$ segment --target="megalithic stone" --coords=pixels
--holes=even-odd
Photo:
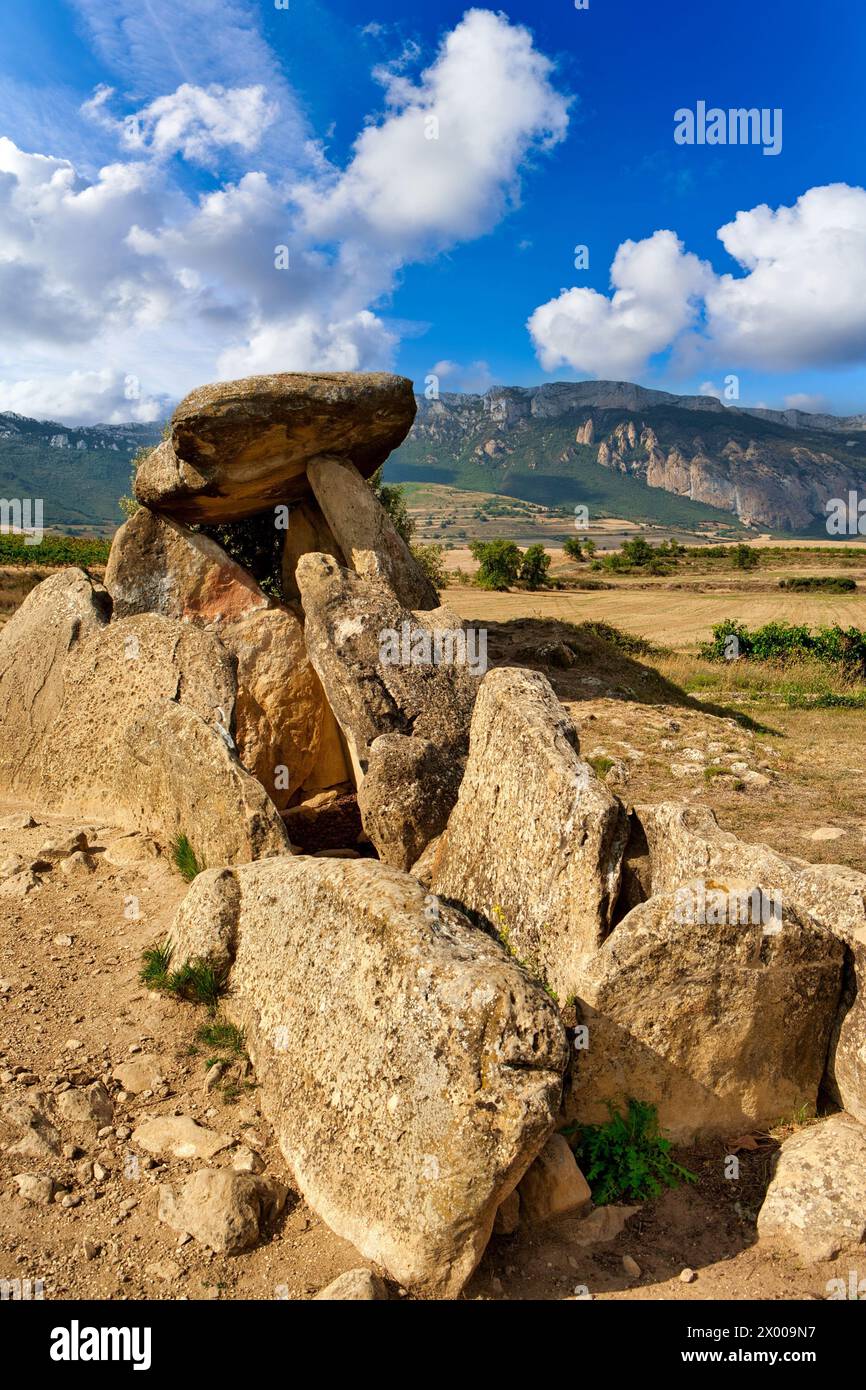
[[[434,587],[395,528],[389,516],[353,463],[346,459],[331,455],[321,455],[307,462],[307,474],[313,491],[330,528],[350,566],[359,574],[385,578],[403,607],[412,610],[429,610],[439,607],[439,598]]]
[[[411,380],[387,373],[283,373],[210,384],[196,389],[179,404],[172,417],[170,437],[143,461],[135,478],[135,495],[141,503],[186,522],[233,522],[309,496],[306,468],[310,459],[322,453],[350,459],[364,477],[370,476],[406,436],[413,422],[416,406]]]

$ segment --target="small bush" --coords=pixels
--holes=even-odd
[[[448,575],[443,562],[445,547],[439,543],[416,544],[410,547],[413,556],[432,584],[435,589],[439,592],[448,585]]]
[[[185,834],[179,834],[171,845],[171,852],[173,861],[179,872],[186,882],[191,882],[202,872],[202,868],[190,843]]]
[[[245,1040],[243,1030],[222,1019],[215,1019],[211,1023],[204,1025],[197,1030],[196,1040],[218,1051],[225,1051],[242,1055],[245,1051]]]
[[[795,592],[819,592],[836,594],[853,592],[857,590],[856,580],[848,576],[813,576],[811,577],[795,577],[779,580],[779,589]]]
[[[853,627],[844,629],[837,625],[820,627],[814,631],[805,626],[776,621],[751,631],[735,619],[728,619],[712,628],[712,641],[699,647],[699,655],[708,661],[729,661],[733,638],[736,643],[734,649],[739,658],[752,661],[781,662],[810,658],[823,664],[840,667],[846,674],[866,678],[866,632]]]
[[[578,1163],[591,1189],[594,1203],[599,1206],[618,1201],[642,1201],[656,1197],[666,1188],[674,1188],[685,1182],[696,1182],[696,1176],[671,1158],[671,1143],[659,1134],[656,1108],[652,1105],[629,1097],[625,1116],[608,1101],[610,1121],[599,1125],[571,1126],[564,1131],[572,1146]]]

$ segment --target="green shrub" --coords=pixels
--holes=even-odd
[[[824,664],[837,666],[847,673],[866,679],[866,632],[853,627],[844,629],[837,625],[820,627],[814,631],[806,626],[774,621],[751,631],[736,619],[727,619],[712,628],[712,640],[699,648],[699,655],[706,660],[719,661],[728,659],[731,637],[736,639],[738,656],[745,660],[782,662],[793,659],[812,658]]]
[[[575,537],[570,537],[564,542],[563,547],[564,554],[571,560],[580,561],[584,560],[584,555],[581,541]]]
[[[813,576],[809,577],[795,577],[779,580],[779,589],[795,592],[820,592],[836,594],[853,592],[857,590],[857,585],[855,580],[849,576]]]
[[[435,589],[439,592],[448,585],[448,574],[442,559],[445,549],[443,545],[435,543],[415,544],[410,547],[413,556],[432,584]]]
[[[608,1101],[609,1120],[606,1124],[571,1126],[563,1131],[569,1139],[579,1165],[590,1187],[595,1205],[600,1206],[619,1201],[644,1201],[658,1196],[666,1188],[674,1188],[685,1182],[696,1182],[696,1175],[674,1161],[671,1155],[671,1143],[659,1134],[656,1108],[652,1105],[629,1097],[625,1116]]]

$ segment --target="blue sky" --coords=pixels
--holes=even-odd
[[[157,418],[178,396],[205,380],[271,370],[393,368],[422,383],[433,372],[444,390],[599,376],[629,379],[678,391],[718,393],[735,376],[742,403],[866,411],[866,205],[862,98],[866,18],[850,0],[773,0],[696,5],[591,0],[585,11],[564,0],[474,10],[462,5],[291,1],[285,10],[269,0],[0,0],[0,409],[83,422]],[[677,145],[674,112],[709,107],[782,110],[781,151],[767,156],[760,145]],[[588,247],[588,268],[573,265],[577,245]]]

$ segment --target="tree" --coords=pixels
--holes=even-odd
[[[570,537],[564,542],[563,549],[567,557],[576,561],[580,561],[584,559],[583,549],[580,540],[575,537]]]
[[[640,567],[649,563],[654,557],[653,547],[640,535],[622,544],[621,551],[627,563]]]
[[[583,546],[586,556],[590,558],[596,553],[596,543],[589,537],[583,539]]]
[[[524,552],[520,572],[520,578],[530,590],[535,590],[543,586],[546,580],[551,561],[542,544],[533,544]]]
[[[393,525],[408,546],[415,529],[413,520],[409,514],[403,488],[386,484],[382,481],[383,466],[380,466],[369,479],[369,485],[377,499],[389,515]]]
[[[476,578],[477,584],[483,588],[493,590],[507,590],[518,578],[523,556],[518,546],[512,541],[500,538],[488,542],[476,541],[471,544],[470,550],[479,567]]]
[[[744,570],[750,570],[759,565],[760,560],[759,553],[744,543],[739,543],[731,549],[733,568]]]

